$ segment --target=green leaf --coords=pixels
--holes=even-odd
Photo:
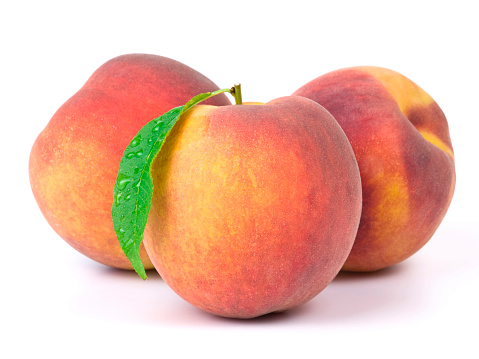
[[[152,162],[161,149],[164,142],[173,127],[181,115],[200,102],[221,92],[231,92],[230,88],[208,93],[200,94],[194,97],[183,106],[176,107],[148,123],[140,130],[127,147],[120,162],[117,178],[115,183],[112,210],[112,219],[115,232],[122,248],[135,270],[142,279],[147,279],[144,267],[140,259],[139,250],[151,205],[153,190],[153,184],[150,172]]]

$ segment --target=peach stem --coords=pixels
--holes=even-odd
[[[236,105],[242,105],[242,98],[241,89],[241,85],[240,83],[236,83],[231,89],[231,94],[235,97],[235,101]]]

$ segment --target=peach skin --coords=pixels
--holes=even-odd
[[[360,175],[352,149],[339,125],[323,107],[308,99],[292,96],[277,99],[263,105],[196,106],[179,119],[152,166],[154,192],[144,240],[147,251],[155,267],[170,287],[188,302],[207,312],[226,317],[251,318],[272,312],[288,310],[306,302],[323,290],[338,273],[350,251],[358,227],[361,209]]]
[[[361,174],[363,199],[363,210],[356,240],[343,269],[350,271],[372,271],[388,267],[403,261],[415,253],[429,241],[444,217],[452,199],[456,181],[454,157],[447,120],[437,103],[422,89],[409,79],[398,73],[384,68],[363,66],[337,70],[316,78],[299,89],[294,94],[312,99],[325,107],[333,115],[345,132],[353,148]]]
[[[111,217],[111,208],[113,201],[113,190],[122,153],[133,137],[143,125],[174,107],[183,105],[191,98],[199,93],[217,90],[217,86],[203,75],[181,63],[161,56],[142,54],[130,54],[117,57],[107,62],[96,70],[80,90],[61,106],[35,141],[31,150],[29,165],[30,181],[33,193],[40,209],[48,222],[57,233],[75,249],[94,260],[109,266],[128,269],[132,268],[117,240]],[[224,94],[211,99],[211,104],[222,105],[231,104]],[[141,253],[145,268],[153,268],[143,247]]]

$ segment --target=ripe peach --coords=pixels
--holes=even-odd
[[[217,90],[217,86],[203,75],[181,63],[161,56],[141,54],[130,54],[117,57],[107,62],[94,72],[82,88],[60,107],[36,140],[31,151],[29,166],[30,181],[34,196],[44,216],[56,232],[75,249],[98,262],[114,267],[131,269],[131,265],[121,249],[114,231],[111,216],[111,208],[113,201],[113,191],[119,164],[124,150],[133,137],[143,125],[176,106],[183,105],[191,98],[199,93]],[[231,104],[225,95],[212,98],[212,104],[221,105]],[[142,246],[141,253],[146,268],[153,268]]]
[[[437,103],[422,89],[407,78],[396,72],[382,68],[365,66],[342,69],[318,77],[297,90],[294,94],[309,98],[324,106],[337,120],[345,132],[353,148],[360,169],[363,194],[363,210],[356,241],[343,269],[351,271],[371,271],[387,267],[405,260],[425,245],[433,235],[446,213],[453,195],[455,184],[455,171],[454,156],[446,118]]]
[[[360,175],[352,149],[340,127],[330,114],[315,102],[299,97],[283,97],[265,104],[216,107],[199,105],[186,112],[175,126],[152,166],[154,192],[144,240],[147,251],[155,267],[168,285],[184,299],[207,312],[226,317],[249,318],[276,311],[282,311],[299,306],[314,297],[327,286],[340,270],[351,248],[359,222],[361,207]]]

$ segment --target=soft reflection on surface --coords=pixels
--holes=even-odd
[[[143,280],[133,271],[120,270],[106,267],[77,255],[71,273],[70,285],[76,289],[69,296],[71,310],[79,315],[97,319],[140,324],[197,327],[207,326],[215,328],[230,327],[282,327],[286,325],[342,328],[345,325],[362,325],[366,323],[394,323],[413,322],[430,318],[439,313],[447,298],[452,298],[457,289],[467,290],[467,286],[458,280],[468,266],[473,269],[477,266],[476,260],[477,246],[475,238],[463,232],[462,241],[451,247],[451,238],[458,233],[450,231],[440,231],[427,247],[410,259],[393,267],[374,272],[366,273],[340,272],[327,288],[309,302],[295,309],[279,313],[273,313],[252,319],[238,319],[222,318],[202,311],[189,304],[172,291],[155,270],[147,271],[148,280]],[[459,283],[452,287],[452,279]]]

